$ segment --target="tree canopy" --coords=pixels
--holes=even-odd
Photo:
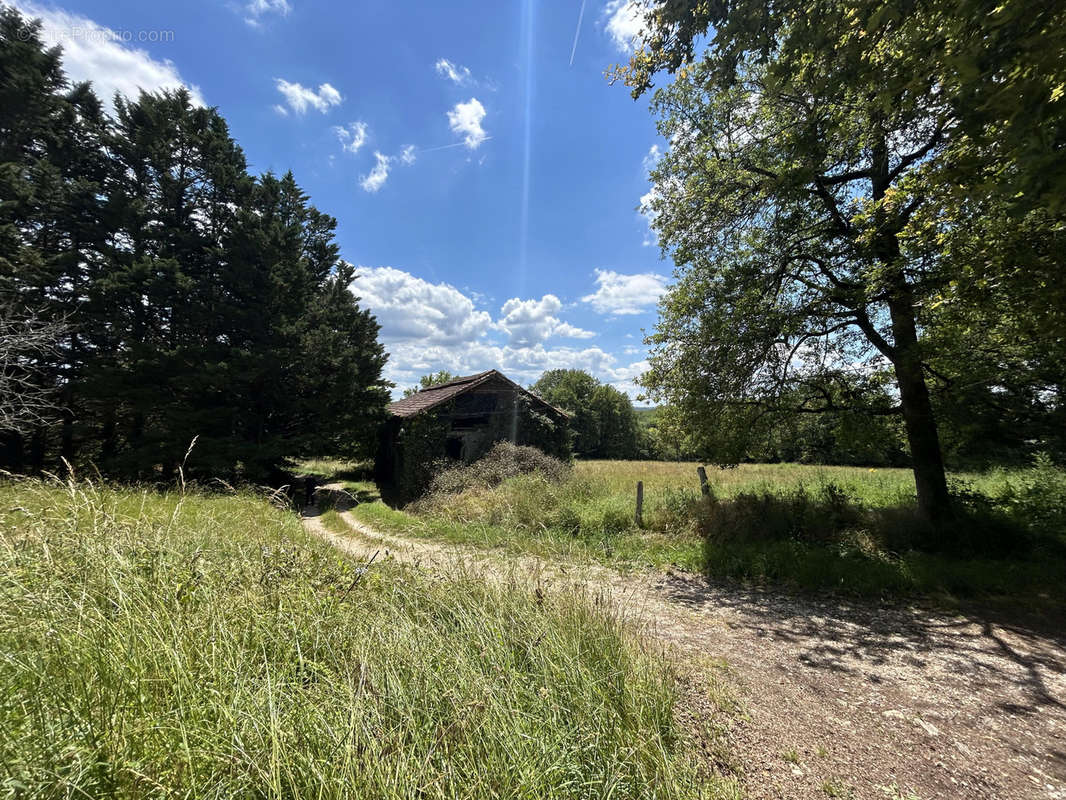
[[[586,458],[619,459],[637,458],[641,451],[641,430],[628,395],[611,386],[601,383],[587,372],[571,369],[556,369],[545,372],[530,388],[538,396],[569,414],[575,455]]]
[[[422,376],[417,386],[410,387],[403,390],[404,398],[421,391],[437,385],[448,383],[458,377],[443,369],[438,372]]]
[[[60,50],[41,45],[39,26],[8,8],[0,12],[0,167],[0,299],[16,312],[29,309],[42,321],[64,324],[66,332],[55,348],[39,357],[35,373],[42,386],[54,390],[59,411],[30,431],[5,436],[3,458],[11,468],[37,470],[61,456],[74,463],[93,463],[110,476],[168,478],[185,459],[192,438],[198,439],[185,471],[209,477],[263,479],[290,457],[306,453],[353,455],[371,439],[389,393],[381,375],[386,356],[377,338],[378,324],[349,291],[354,269],[341,260],[334,239],[335,220],[313,207],[291,174],[250,176],[243,154],[216,110],[195,106],[185,90],[115,99],[114,117],[107,115],[88,85],[70,85],[62,71]]]
[[[1049,338],[1062,305],[1033,296],[1061,264],[1056,245],[1062,228],[1046,204],[1019,202],[1018,190],[1002,191],[1004,176],[1037,188],[1045,177],[1019,144],[988,135],[990,124],[1008,130],[1008,121],[977,123],[964,113],[964,92],[978,88],[962,80],[952,47],[942,41],[954,2],[878,5],[840,1],[819,4],[816,14],[805,4],[743,0],[737,3],[648,3],[642,46],[619,73],[638,94],[649,88],[657,69],[673,70],[676,76],[652,101],[670,148],[653,172],[655,186],[647,206],[662,245],[678,264],[677,281],[663,302],[646,385],[656,398],[670,402],[726,461],[738,459],[754,434],[771,421],[822,413],[902,416],[921,508],[931,520],[950,515],[939,422],[961,395],[960,386],[989,400],[1016,385],[1015,412],[1035,418],[1061,405],[1062,370],[1050,364],[1038,375],[1027,364],[1023,381],[1011,375],[1034,351],[1017,343],[1023,330]],[[1011,304],[996,336],[974,326],[1010,297],[1036,301]],[[987,345],[986,358],[957,363],[969,336]],[[1028,84],[1038,105],[1057,102],[1052,87],[1039,99],[1043,75]],[[964,26],[962,49],[970,47],[982,35]],[[1017,245],[1006,258],[989,241]],[[1053,140],[1057,122],[1041,127]]]

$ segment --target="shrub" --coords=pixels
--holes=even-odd
[[[481,458],[468,465],[449,466],[450,461],[439,465],[444,468],[430,482],[430,493],[457,494],[472,488],[491,489],[516,476],[537,473],[553,483],[559,483],[569,475],[570,469],[568,464],[543,452],[535,447],[514,445],[508,442],[498,442]]]
[[[936,528],[920,517],[916,507],[909,505],[872,508],[864,504],[841,486],[829,481],[813,491],[803,485],[781,495],[771,491],[743,492],[728,500],[704,502],[702,512],[687,512],[697,521],[703,535],[718,542],[743,543],[790,541],[810,545],[843,545],[850,548],[863,539],[877,550],[896,554],[911,551],[966,556],[1000,557],[1021,555],[1031,550],[1032,538],[1026,528],[1003,513],[994,501],[982,494],[957,490],[955,496],[955,519]]]

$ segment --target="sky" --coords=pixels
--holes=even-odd
[[[609,84],[604,71],[625,59],[640,25],[628,0],[490,0],[325,2],[321,0],[235,0],[231,2],[145,2],[141,0],[66,0],[59,5],[15,0],[23,12],[43,19],[45,42],[63,45],[65,68],[72,79],[92,81],[101,97],[186,85],[198,103],[219,108],[254,173],[292,171],[315,206],[336,218],[341,256],[359,268],[352,290],[377,317],[389,359],[386,376],[401,389],[440,369],[463,375],[494,368],[527,385],[549,368],[582,368],[636,397],[635,379],[647,366],[643,336],[655,326],[656,304],[671,276],[640,207],[650,188],[648,170],[663,149],[646,99],[634,102],[625,86]]]

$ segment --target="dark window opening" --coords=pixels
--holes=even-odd
[[[449,438],[446,443],[446,454],[448,458],[458,460],[462,459],[463,440],[459,438]]]

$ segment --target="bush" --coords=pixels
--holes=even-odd
[[[535,447],[514,445],[508,442],[498,442],[481,458],[471,464],[450,466],[451,462],[440,464],[443,469],[430,482],[430,493],[445,494],[457,494],[470,489],[492,489],[510,478],[536,473],[553,483],[559,483],[569,475],[570,469],[568,464],[543,452]]]
[[[967,557],[979,556],[997,558],[1023,555],[1031,549],[1034,540],[1025,526],[1009,518],[993,499],[975,492],[955,492],[955,520],[935,528],[921,518],[914,504],[874,508],[867,506],[844,488],[829,481],[813,491],[804,485],[782,495],[771,491],[743,492],[726,501],[702,501],[703,508],[687,512],[707,538],[724,543],[746,543],[788,541],[809,545],[840,545],[851,547],[862,541],[878,551],[898,554],[911,551]]]

